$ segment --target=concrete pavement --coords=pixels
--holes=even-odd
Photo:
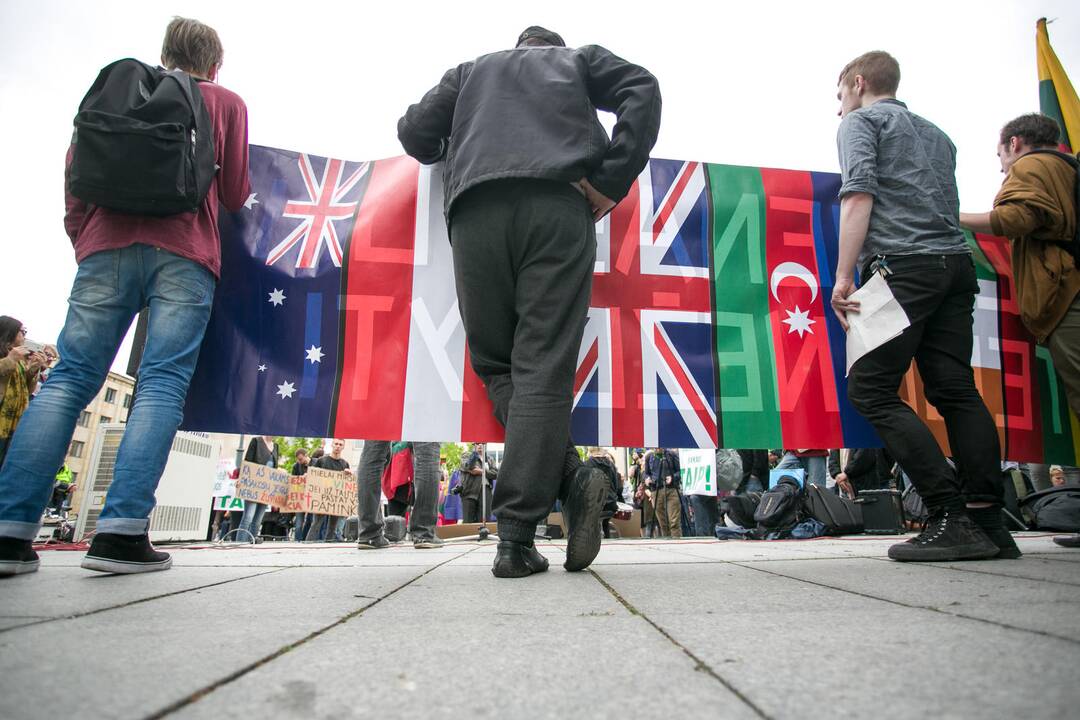
[[[174,569],[140,576],[107,576],[80,570],[81,552],[45,551],[39,573],[0,580],[0,718],[261,718],[540,717],[909,718],[1067,718],[1080,708],[1080,553],[1053,546],[1048,534],[1017,534],[1021,560],[905,565],[885,560],[885,548],[897,538],[857,537],[784,542],[627,540],[606,542],[590,572],[570,574],[562,571],[563,542],[540,545],[553,564],[550,572],[522,580],[497,582],[489,572],[495,545],[467,542],[432,551],[399,546],[380,551],[358,551],[351,545],[174,546]]]

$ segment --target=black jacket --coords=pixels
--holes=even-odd
[[[830,450],[829,461],[829,473],[834,478],[842,471],[846,474],[856,492],[865,490],[882,489],[888,488],[891,477],[890,471],[892,464],[885,451],[879,448],[862,448],[851,450],[847,463],[842,469],[839,464],[839,450]]]
[[[454,200],[470,187],[486,181],[504,178],[531,178],[571,182],[586,178],[602,194],[616,202],[623,198],[646,163],[658,132],[662,108],[657,80],[646,70],[622,59],[601,47],[593,45],[580,48],[525,47],[488,54],[447,71],[439,84],[408,109],[398,124],[398,137],[407,153],[427,165],[444,159],[444,209],[448,218]],[[617,119],[610,142],[596,115],[597,109],[616,113]]]
[[[256,463],[262,465],[270,465],[277,468],[278,462],[278,448],[276,442],[273,445],[273,450],[268,449],[261,437],[256,436],[251,439],[248,446],[244,457],[244,461]]]

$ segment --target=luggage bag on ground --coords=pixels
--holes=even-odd
[[[865,533],[872,534],[900,534],[905,532],[903,506],[900,493],[893,489],[860,490],[855,502],[861,506]]]
[[[855,501],[841,496],[830,490],[813,484],[808,484],[805,489],[804,513],[825,525],[825,534],[832,536],[863,533],[864,524],[861,508]]]

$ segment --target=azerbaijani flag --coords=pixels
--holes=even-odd
[[[1059,148],[1062,152],[1072,153],[1077,151],[1080,144],[1080,100],[1068,77],[1049,42],[1046,17],[1037,20],[1036,44],[1039,85],[1040,107],[1041,112],[1057,121],[1061,129]]]

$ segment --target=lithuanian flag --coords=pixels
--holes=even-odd
[[[1036,40],[1040,103],[1040,109],[1042,113],[1055,119],[1061,129],[1061,135],[1058,148],[1064,152],[1072,153],[1080,150],[1080,100],[1065,71],[1050,45],[1048,35],[1046,18],[1042,18],[1037,21],[1037,35]]]

